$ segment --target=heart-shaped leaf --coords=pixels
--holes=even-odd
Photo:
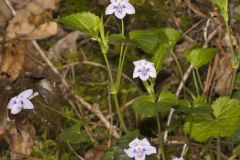
[[[227,97],[221,97],[216,100],[212,105],[213,113],[214,117],[213,117],[209,114],[204,114],[192,115],[188,116],[187,121],[184,125],[184,132],[188,133],[191,137],[200,142],[204,141],[210,138],[224,137],[228,137],[232,135],[236,130],[240,122],[240,101],[235,99],[231,99]]]

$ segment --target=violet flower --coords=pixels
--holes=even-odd
[[[18,95],[10,99],[9,104],[8,102],[7,108],[11,110],[11,114],[17,114],[23,109],[34,109],[34,106],[30,100],[31,99],[39,94],[37,93],[39,92],[33,92],[33,90],[31,89],[27,89],[29,90],[26,90],[22,92]]]
[[[122,19],[127,15],[125,14],[135,14],[135,9],[129,2],[129,0],[110,0],[111,3],[107,6],[105,13],[107,15],[113,14],[114,13],[117,18]]]
[[[127,149],[124,149],[125,153],[131,158],[135,158],[135,160],[145,160],[146,156],[146,155],[155,154],[156,154],[156,148],[152,146],[151,145],[147,139],[145,138],[141,140],[140,140],[137,138],[135,139],[131,142],[130,141],[129,146],[131,148]]]
[[[141,80],[146,81],[149,77],[156,78],[156,70],[154,66],[154,63],[149,62],[144,59],[143,60],[135,61],[133,62],[135,66],[133,76],[133,78],[135,78],[139,77]]]

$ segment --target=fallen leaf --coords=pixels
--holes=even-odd
[[[78,40],[79,36],[81,36],[85,35],[78,31],[74,31],[70,33],[65,36],[56,42],[56,44],[51,47],[48,52],[48,55],[49,59],[55,58],[53,59],[56,59],[57,58],[64,53],[70,52],[69,53],[77,52],[77,47],[76,42],[77,44],[77,38]]]
[[[227,96],[229,93],[229,89],[231,84],[231,80],[233,75],[233,70],[231,64],[227,63],[226,59],[224,58],[229,58],[229,61],[231,61],[230,56],[226,57],[222,57],[219,61],[218,68],[217,66],[218,70],[216,73],[215,80],[217,81],[215,89],[215,91],[218,95],[223,96]]]
[[[0,29],[4,29],[8,21],[12,16],[12,14],[6,4],[4,0],[3,0],[1,1],[0,2]]]
[[[1,57],[0,68],[0,79],[7,79],[11,81],[14,81],[19,75],[22,69],[22,67],[24,63],[25,52],[26,46],[26,41],[16,40],[12,41],[10,41],[5,43],[3,46]]]
[[[16,12],[16,16],[11,20],[10,20],[6,30],[6,39],[9,40],[19,38],[29,40],[44,39],[48,37],[56,34],[58,30],[57,23],[52,21],[48,18],[47,13],[44,9],[36,3],[32,2],[27,5],[26,8],[19,10]]]
[[[34,127],[29,121],[23,120],[20,122],[18,121],[15,127],[11,128],[7,136],[7,140],[9,144],[11,152],[11,159],[20,159],[25,157],[26,158],[31,154],[35,141],[34,139],[36,132]]]

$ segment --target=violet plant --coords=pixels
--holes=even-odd
[[[186,50],[183,55],[191,65],[190,68],[193,75],[194,84],[196,89],[196,94],[188,90],[183,90],[192,98],[188,101],[184,94],[185,100],[177,99],[181,91],[177,91],[176,95],[170,92],[165,88],[161,90],[155,90],[155,85],[157,76],[163,67],[163,62],[167,54],[171,52],[179,70],[181,76],[180,81],[185,81],[182,69],[178,61],[173,52],[173,47],[180,38],[180,33],[172,28],[156,28],[130,31],[128,35],[125,33],[124,20],[127,14],[135,14],[135,9],[128,0],[111,0],[105,11],[106,15],[114,14],[117,18],[121,20],[121,32],[116,34],[111,34],[105,30],[103,16],[101,18],[92,13],[88,12],[77,13],[64,17],[58,19],[57,21],[64,24],[68,28],[79,30],[90,36],[92,40],[96,41],[100,46],[103,58],[105,62],[109,79],[109,92],[113,99],[120,126],[127,136],[129,129],[125,122],[123,115],[120,108],[118,94],[120,89],[122,72],[128,50],[129,44],[133,45],[145,52],[148,56],[148,61],[144,59],[133,62],[134,64],[133,78],[140,78],[147,92],[135,101],[132,106],[133,110],[142,117],[151,117],[156,118],[158,133],[156,133],[159,145],[158,158],[162,157],[163,160],[170,159],[169,155],[165,155],[165,150],[163,142],[163,131],[168,134],[168,130],[171,125],[171,120],[174,112],[170,112],[169,116],[170,122],[163,128],[161,115],[167,113],[171,110],[181,112],[187,115],[187,119],[184,125],[184,132],[197,141],[202,142],[211,138],[228,137],[236,131],[238,122],[240,122],[240,112],[237,108],[240,101],[225,97],[219,98],[210,106],[204,98],[203,84],[199,73],[199,69],[210,62],[218,50],[215,48],[206,48],[196,45]],[[128,145],[131,148],[123,150],[130,158],[141,159],[145,159],[146,155],[158,152],[144,139],[144,146],[141,140],[136,139]],[[121,44],[116,76],[109,59],[109,45]],[[224,126],[229,126],[228,132],[221,130]],[[173,159],[183,160],[183,154],[178,158]],[[227,113],[229,121],[224,120]],[[136,134],[132,139],[138,137]],[[166,135],[166,142],[168,141]],[[184,84],[179,84],[183,86]]]

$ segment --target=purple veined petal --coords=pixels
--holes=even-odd
[[[149,77],[149,73],[145,73],[147,74],[140,74],[139,77],[142,81],[146,81]]]
[[[7,105],[8,110],[9,109],[13,109],[12,108],[16,107],[17,103],[19,103],[19,99],[16,97],[12,97],[14,98],[11,98]]]
[[[22,106],[20,105],[18,105],[16,106],[11,109],[11,114],[17,114],[22,110]]]
[[[115,10],[114,5],[116,4],[112,3],[108,5],[105,11],[105,15],[109,15],[114,13]]]
[[[124,4],[124,8],[127,14],[135,14],[135,9],[129,2],[125,2]]]
[[[121,11],[123,12],[120,12],[116,9],[114,12],[116,17],[119,19],[123,19],[126,15],[126,11],[124,10]]]
[[[140,141],[138,138],[135,138],[134,140],[129,143],[129,145],[130,147],[134,147],[138,145]]]
[[[124,151],[128,156],[128,157],[132,158],[135,157],[135,153],[134,152],[135,148],[133,146],[132,148],[126,149],[124,149]]]
[[[157,77],[156,72],[156,70],[154,66],[153,65],[149,65],[151,66],[148,66],[149,70],[149,73],[150,77],[155,78]]]
[[[146,155],[155,154],[157,153],[155,152],[157,152],[155,147],[147,145],[148,146],[143,146],[144,152]]]
[[[140,66],[136,66],[134,69],[133,76],[133,78],[136,78],[140,76],[141,72],[140,73],[141,69]]]
[[[140,141],[140,145],[143,146],[151,146],[151,145],[147,139],[145,138],[141,140]]]
[[[18,98],[25,99],[26,99],[32,96],[33,92],[33,90],[31,89],[27,89],[29,90],[26,90],[22,92],[18,95]]]
[[[34,109],[34,106],[30,100],[26,99],[22,100],[21,99],[22,106],[23,104],[23,109]]]
[[[141,157],[135,156],[135,160],[145,160],[146,157],[144,153]]]
[[[145,59],[136,61],[133,62],[135,66],[139,65],[139,66],[145,63],[147,61]]]

